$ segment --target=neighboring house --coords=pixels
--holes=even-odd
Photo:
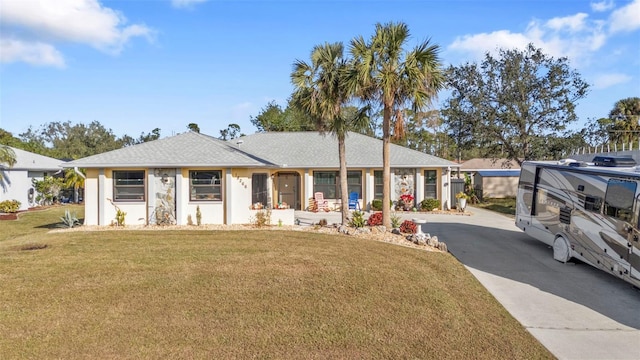
[[[87,177],[85,183],[85,224],[90,225],[107,225],[113,222],[117,209],[127,212],[125,224],[187,224],[190,220],[196,222],[196,212],[199,207],[203,224],[232,224],[249,223],[259,209],[272,209],[272,222],[294,223],[293,211],[308,209],[316,192],[322,192],[332,208],[339,205],[338,171],[339,165],[337,140],[329,134],[323,135],[316,132],[275,132],[259,133],[226,142],[194,131],[174,136],[112,151],[69,162],[64,166],[85,168]],[[451,169],[458,164],[397,145],[391,145],[392,185],[392,199],[397,200],[402,193],[414,194],[417,203],[426,198],[439,198],[444,208],[449,208],[451,201],[449,187]],[[349,192],[357,192],[362,209],[369,208],[372,200],[382,198],[382,140],[355,133],[349,133],[346,140]]]
[[[516,196],[520,172],[519,168],[515,170],[481,170],[476,172],[474,178],[474,183],[478,193],[480,199],[485,198],[499,198],[514,197]]]
[[[520,172],[520,167],[516,161],[504,159],[475,158],[464,162],[460,166],[460,171],[467,174],[471,177],[473,186],[482,198],[496,198],[515,197],[516,195]]]
[[[62,171],[63,169],[61,165],[63,161],[15,148],[11,148],[14,152],[16,156],[16,162],[13,167],[9,167],[5,164],[0,164],[0,171],[2,174],[2,180],[0,180],[0,201],[11,200],[18,200],[21,204],[20,210],[24,210],[36,205],[36,193],[32,183],[32,179],[43,180],[45,175],[53,175]]]

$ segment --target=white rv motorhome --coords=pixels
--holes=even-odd
[[[640,169],[632,158],[606,157],[596,157],[593,164],[587,164],[574,161],[550,162],[526,162],[522,164],[517,196],[516,215],[516,225],[529,235],[553,247],[553,255],[556,260],[566,263],[570,258],[575,258],[612,274],[640,288]]]

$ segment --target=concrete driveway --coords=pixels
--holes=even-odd
[[[427,224],[423,225],[423,231],[438,236],[439,240],[446,242],[449,250],[519,322],[559,359],[640,359],[640,291],[628,284],[608,274],[583,263],[572,263],[562,264],[552,259],[552,248],[527,236],[516,227],[512,218],[475,208],[467,208],[473,215],[468,217],[445,215],[427,215]]]

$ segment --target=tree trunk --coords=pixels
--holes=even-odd
[[[341,207],[342,225],[347,225],[349,220],[348,221],[349,209],[349,197],[348,190],[347,171],[346,156],[345,135],[343,134],[338,136],[339,150],[339,154],[340,170],[339,174],[340,180],[341,202]]]
[[[391,226],[391,210],[390,206],[391,198],[390,157],[390,132],[391,110],[392,106],[385,104],[383,112],[383,196],[382,203],[383,225],[389,229]]]

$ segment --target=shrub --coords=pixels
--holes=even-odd
[[[79,225],[80,223],[79,219],[77,217],[75,212],[71,214],[69,210],[65,210],[65,214],[64,216],[60,218],[62,222],[65,226],[69,228],[73,228],[75,225]]]
[[[391,224],[392,228],[396,229],[399,228],[401,219],[397,214],[393,213],[391,216]]]
[[[36,197],[36,200],[45,205],[50,205],[58,201],[60,190],[64,187],[63,183],[64,179],[56,177],[49,176],[45,176],[42,180],[32,179],[32,183],[35,190],[38,194]]]
[[[196,209],[196,218],[197,226],[200,226],[201,224],[202,216],[201,211],[199,205],[198,205]]]
[[[125,220],[126,212],[123,211],[119,208],[117,208],[116,211],[116,225],[119,226],[125,226]]]
[[[323,218],[323,219],[320,220],[317,225],[321,226],[322,227],[327,226],[328,223],[327,220]]]
[[[416,233],[417,229],[417,228],[416,224],[409,220],[404,220],[400,226],[400,231],[403,233]]]
[[[373,199],[371,203],[371,208],[375,211],[382,211],[382,200],[380,199]],[[389,206],[391,207],[393,203],[391,200]]]
[[[361,228],[365,226],[364,212],[360,211],[354,211],[351,218],[349,222],[349,225],[356,228]]]
[[[256,212],[254,222],[253,220],[253,225],[257,227],[263,227],[271,224],[271,211],[269,210],[262,210]]]
[[[440,200],[431,198],[427,199],[425,199],[421,201],[420,205],[421,209],[427,211],[431,211],[435,209],[439,209],[441,205]]]
[[[0,212],[5,213],[17,213],[22,203],[18,201],[14,199],[15,200],[7,200],[0,202]]]
[[[377,212],[373,214],[368,218],[367,223],[368,226],[375,226],[382,225],[383,219],[382,212]]]

